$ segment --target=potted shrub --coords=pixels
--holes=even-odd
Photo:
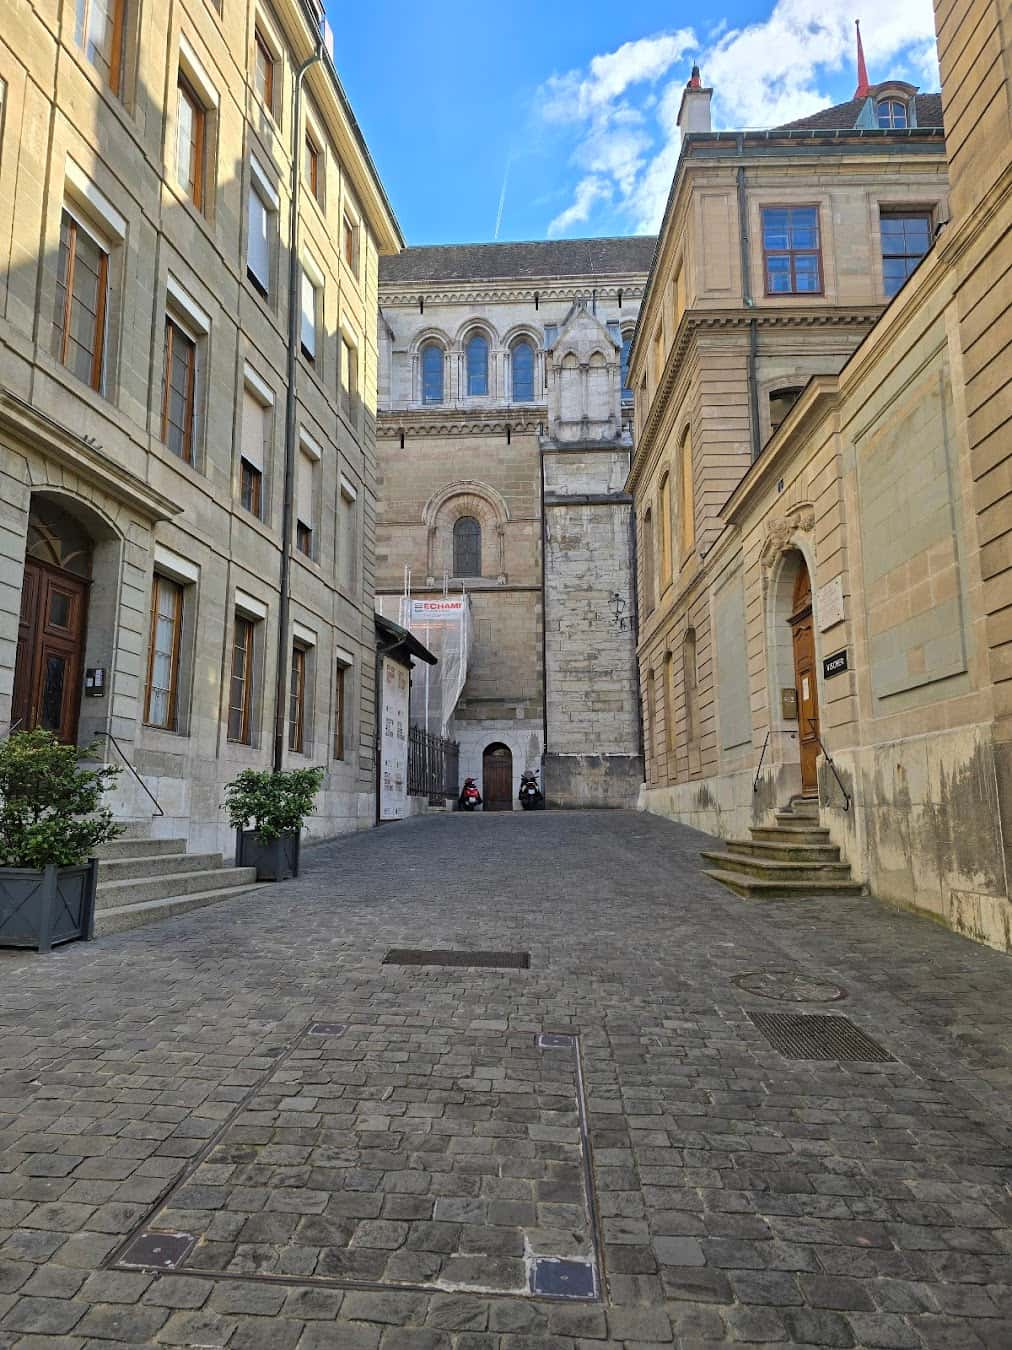
[[[101,803],[104,790],[121,770],[110,766],[94,769],[81,768],[80,760],[95,757],[96,748],[61,744],[51,732],[40,730],[14,732],[0,746],[0,945],[49,951],[54,944],[93,937],[95,899],[98,863],[92,854],[96,846],[116,837],[123,829]]]
[[[237,830],[236,861],[237,866],[256,866],[258,881],[281,881],[298,875],[301,831],[304,820],[312,812],[316,796],[324,777],[324,768],[315,767],[275,772],[250,769],[244,770],[226,787],[225,802],[230,825]]]

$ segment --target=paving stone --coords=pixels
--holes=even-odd
[[[74,1329],[87,1311],[87,1305],[60,1298],[19,1298],[10,1310],[0,1320],[0,1328],[5,1334],[14,1331],[27,1332],[40,1335],[62,1335]]]

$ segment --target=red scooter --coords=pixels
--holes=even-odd
[[[470,777],[465,780],[459,799],[460,810],[473,811],[482,805],[482,798],[474,778]]]

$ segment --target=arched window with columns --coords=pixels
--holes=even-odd
[[[535,355],[533,346],[527,339],[521,338],[511,348],[511,367],[512,401],[518,403],[534,402],[535,372]]]
[[[426,404],[437,404],[444,402],[444,381],[445,359],[443,348],[436,340],[430,340],[424,344],[421,350],[421,378],[422,402]]]
[[[479,577],[482,572],[482,534],[480,522],[472,516],[461,516],[455,522],[453,528],[453,576],[458,577]]]
[[[487,339],[482,333],[473,333],[468,339],[465,346],[466,370],[466,385],[468,397],[487,396],[489,392],[489,344]]]

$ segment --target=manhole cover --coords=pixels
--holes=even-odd
[[[593,1299],[596,1293],[595,1271],[593,1265],[586,1261],[554,1258],[537,1258],[531,1271],[531,1292],[540,1295],[580,1299]]]
[[[538,1036],[538,1046],[543,1049],[572,1049],[575,1045],[575,1037],[569,1034],[543,1033]]]
[[[746,1011],[751,1021],[777,1051],[788,1058],[811,1060],[863,1062],[891,1062],[895,1057],[843,1016],[818,1014],[798,1015]]]
[[[381,964],[413,966],[437,966],[516,969],[529,969],[530,957],[528,952],[445,950],[390,949]]]
[[[146,1231],[140,1233],[121,1255],[119,1262],[120,1266],[172,1270],[184,1259],[197,1240],[194,1236],[180,1233],[157,1231]]]
[[[762,997],[781,1001],[796,1002],[828,1002],[837,1001],[846,997],[846,991],[840,986],[799,971],[779,970],[771,970],[748,973],[733,977],[733,983],[743,990]]]
[[[314,1023],[309,1029],[309,1034],[314,1035],[330,1037],[336,1037],[341,1036],[347,1031],[347,1025],[340,1023],[322,1023]]]

